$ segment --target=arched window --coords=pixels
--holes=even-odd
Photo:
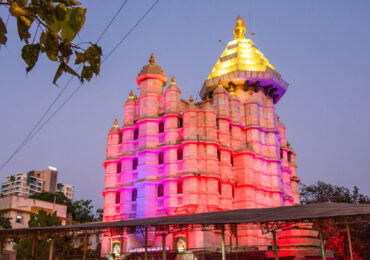
[[[160,152],[158,155],[158,164],[163,164],[164,160],[163,152]]]
[[[233,125],[229,124],[229,129],[230,137],[232,134],[232,126]]]
[[[217,150],[217,157],[218,161],[221,161],[221,151],[219,150]]]
[[[139,135],[139,129],[137,128],[135,128],[134,133],[134,140],[137,140]]]
[[[135,187],[132,191],[132,196],[131,200],[134,201],[138,200],[137,199],[137,190]]]
[[[235,190],[233,186],[232,189],[232,198],[235,199]]]
[[[157,197],[163,197],[164,193],[163,184],[159,184],[158,186],[157,193]]]
[[[178,118],[178,128],[182,128],[183,126],[183,119],[182,118]]]
[[[118,204],[120,203],[120,192],[118,192],[120,191],[116,192],[115,203]]]
[[[220,181],[218,183],[218,193],[221,194],[222,194],[222,185]]]
[[[177,160],[183,160],[183,149],[181,148],[180,147],[177,151]]]
[[[230,162],[232,167],[234,167],[234,161],[233,156],[234,155],[230,154]]]
[[[219,129],[219,119],[216,119],[216,124],[218,131]]]
[[[287,157],[288,157],[288,161],[291,162],[291,152],[288,152]]]
[[[283,159],[283,149],[280,148],[280,158]]]
[[[182,194],[183,192],[183,182],[182,181],[178,181],[177,184],[177,194]]]
[[[121,173],[121,162],[117,163],[117,168],[116,171],[117,169],[117,173]]]
[[[136,170],[138,165],[138,160],[136,157],[133,159],[132,166],[132,170]]]
[[[164,122],[162,121],[159,122],[158,131],[159,133],[163,133],[164,131]]]

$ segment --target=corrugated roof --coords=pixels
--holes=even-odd
[[[320,219],[356,216],[370,216],[370,204],[362,204],[333,203],[332,202],[294,206],[289,206],[270,208],[241,209],[237,210],[221,211],[186,215],[141,219],[112,222],[100,222],[76,225],[45,227],[21,228],[4,230],[0,230],[1,234],[24,234],[39,231],[58,231],[77,230],[100,229],[115,227],[153,226],[180,225],[192,225],[203,224],[207,225],[218,224],[254,224],[270,222],[288,222],[309,220]]]

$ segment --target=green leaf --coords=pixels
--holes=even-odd
[[[28,39],[30,38],[30,34],[28,30],[29,30],[30,24],[30,22],[26,17],[22,16],[21,17],[17,17],[17,22],[18,32],[20,39],[26,41],[24,42],[28,43]]]
[[[56,84],[56,80],[57,81],[64,71],[64,63],[61,63],[58,68],[55,75],[53,80],[53,84],[57,85]]]
[[[85,52],[85,56],[91,67],[91,68],[95,74],[99,74],[100,70],[100,63],[102,52],[101,47],[95,44],[92,44]]]
[[[7,31],[6,27],[1,17],[0,18],[0,44],[5,44],[7,40],[7,37],[4,35],[8,32]]]
[[[47,32],[44,44],[46,53],[50,60],[57,61],[58,59],[58,52],[59,42],[57,33],[53,32]]]
[[[67,6],[74,6],[81,5],[81,3],[77,1],[73,0],[53,0],[53,2],[58,2],[63,3]]]
[[[27,72],[31,71],[34,66],[36,63],[37,62],[40,50],[40,44],[26,44],[22,49],[22,56],[23,60],[27,63],[28,67],[26,69]]]
[[[85,58],[84,54],[80,52],[76,51],[75,52],[76,57],[75,64],[85,63],[84,62],[86,61]]]
[[[59,50],[63,58],[69,58],[69,56],[73,53],[72,50],[71,44],[67,42],[64,42],[62,41],[59,46]]]
[[[66,64],[64,62],[64,67],[65,71],[79,78],[80,78],[80,75],[76,72],[70,67]]]
[[[71,14],[69,23],[72,28],[77,32],[83,27],[85,20],[86,8],[77,7],[72,9],[72,13]]]
[[[91,66],[83,66],[83,69],[81,73],[81,81],[82,83],[85,78],[88,81],[90,81],[93,75],[93,68],[92,70]]]
[[[67,10],[67,9],[64,3],[61,3],[57,5],[55,9],[55,14],[58,21],[64,21],[66,16]]]
[[[42,32],[39,39],[40,46],[40,50],[43,52],[47,51],[46,50],[46,48],[45,44],[46,38],[47,33],[46,32]]]

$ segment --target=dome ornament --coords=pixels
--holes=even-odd
[[[191,103],[193,103],[194,100],[192,96],[190,96],[189,101]]]
[[[171,81],[173,84],[177,81],[176,80],[174,76],[172,76]]]
[[[156,60],[153,53],[152,53],[150,57],[149,62],[151,65],[154,65],[156,61]]]
[[[132,89],[129,94],[130,97],[128,98],[133,99],[134,98],[133,95],[134,95]]]
[[[245,34],[246,30],[245,25],[245,21],[244,16],[242,20],[239,14],[236,20],[236,25],[234,29],[233,30],[235,36],[233,37],[236,39],[245,39]]]
[[[116,118],[114,122],[114,127],[118,127],[118,120]]]

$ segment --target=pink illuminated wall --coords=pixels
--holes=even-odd
[[[263,90],[263,86],[252,91],[236,85],[234,91],[228,92],[222,84],[215,88],[211,98],[194,104],[192,98],[187,101],[181,98],[181,91],[174,79],[166,88],[167,78],[159,66],[153,63],[145,66],[137,79],[140,93],[138,98],[131,93],[124,105],[124,118],[122,128],[115,126],[109,131],[106,153],[107,157],[104,163],[105,172],[104,207],[104,222],[138,218],[144,218],[236,209],[285,206],[299,203],[298,184],[299,180],[296,174],[295,154],[286,139],[284,126],[276,115],[274,102]],[[187,233],[189,247],[207,247],[219,242],[219,234],[208,234],[204,232],[192,231]],[[270,243],[270,237],[262,235],[260,231],[254,230],[245,231],[239,230],[238,235],[239,245],[254,245]],[[125,250],[143,247],[143,237],[136,234],[120,234]],[[103,239],[103,254],[110,251],[110,237]],[[158,246],[162,242],[152,234],[149,241],[149,246]],[[172,247],[172,237],[168,236],[168,246]]]

